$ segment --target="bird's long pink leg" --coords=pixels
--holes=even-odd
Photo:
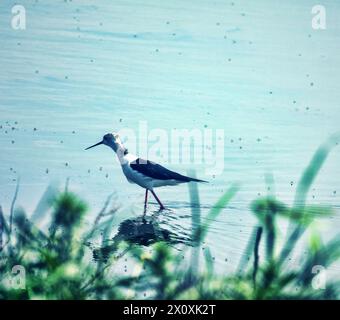
[[[165,209],[164,205],[162,204],[160,200],[157,196],[153,190],[150,190],[153,195],[157,201],[160,206],[160,209]]]
[[[144,209],[144,215],[146,212],[147,207],[148,195],[148,189],[146,189],[145,194]]]

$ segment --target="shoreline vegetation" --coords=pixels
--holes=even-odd
[[[209,231],[209,227],[238,191],[239,186],[231,185],[227,191],[212,208],[202,224],[199,205],[192,206],[193,229],[189,245],[180,246],[184,241],[158,228],[157,221],[146,218],[128,219],[120,225],[118,234],[111,240],[110,235],[118,208],[108,209],[113,197],[109,197],[90,228],[83,225],[83,218],[87,210],[86,203],[66,187],[63,192],[57,193],[48,188],[30,219],[24,209],[15,207],[19,187],[18,183],[9,213],[5,215],[0,206],[0,299],[132,299],[143,296],[147,299],[340,299],[340,279],[328,279],[322,287],[322,273],[315,274],[314,269],[321,266],[326,269],[340,260],[340,234],[326,243],[322,241],[321,236],[313,231],[312,224],[319,219],[335,214],[329,206],[308,205],[306,201],[309,190],[330,152],[340,139],[340,134],[335,134],[319,147],[302,175],[296,190],[295,201],[291,207],[281,202],[272,193],[251,202],[250,209],[258,221],[254,228],[235,273],[222,275],[214,272],[214,263],[209,248],[205,247],[202,255],[201,245]],[[128,275],[112,273],[114,266],[127,257],[133,259],[139,272]],[[288,265],[289,258],[302,243],[305,252],[297,269]],[[199,203],[199,193],[196,184],[189,188],[191,203]],[[286,219],[288,223],[287,235],[282,239],[279,228],[279,219]],[[24,272],[24,278],[19,279],[19,275],[13,275],[13,266],[20,266]],[[48,228],[40,229],[35,221],[41,221],[50,217]],[[302,236],[309,230],[309,243],[302,242]],[[169,239],[182,248],[178,251],[169,243]],[[189,261],[183,259],[183,253],[189,253]],[[13,278],[21,287],[13,286]],[[101,243],[99,247],[92,244]]]

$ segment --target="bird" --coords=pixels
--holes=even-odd
[[[100,145],[105,145],[111,148],[116,154],[119,160],[123,172],[128,181],[128,182],[136,184],[145,189],[144,208],[144,214],[146,213],[148,200],[148,192],[150,191],[159,205],[161,210],[165,209],[165,207],[155,192],[154,188],[166,186],[174,186],[182,183],[199,182],[207,183],[208,181],[198,179],[186,176],[170,170],[156,163],[149,160],[142,159],[134,155],[129,153],[127,147],[126,149],[117,133],[109,133],[104,135],[101,141],[86,148],[85,151]]]

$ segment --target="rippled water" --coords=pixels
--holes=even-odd
[[[89,223],[110,193],[115,192],[125,210],[114,225],[113,235],[122,221],[139,217],[142,212],[143,190],[126,182],[111,150],[102,147],[85,152],[84,148],[98,141],[105,133],[126,128],[138,128],[140,121],[146,121],[150,129],[161,128],[170,133],[172,128],[225,129],[224,172],[215,176],[205,175],[205,164],[193,165],[197,176],[211,183],[199,186],[202,219],[231,183],[240,182],[241,190],[211,226],[207,242],[219,268],[233,270],[246,245],[256,220],[248,208],[252,200],[267,193],[266,175],[272,175],[275,182],[275,191],[280,199],[291,204],[300,175],[318,146],[331,134],[339,129],[340,74],[340,5],[333,1],[323,1],[328,13],[327,29],[319,32],[311,28],[312,1],[173,1],[166,3],[155,1],[27,1],[23,3],[27,12],[27,29],[23,31],[13,30],[10,26],[12,1],[1,1],[0,6],[0,140],[1,154],[0,177],[0,204],[8,211],[18,177],[20,181],[19,203],[33,211],[46,186],[52,181],[61,187],[70,177],[70,187],[87,200],[90,206]],[[160,189],[158,194],[170,211],[158,215],[159,224],[175,235],[191,234],[191,208],[187,185]],[[308,199],[310,203],[330,204],[339,212],[340,150],[334,149],[315,183]],[[320,224],[320,229],[327,235],[340,229],[339,215]],[[191,166],[170,163],[166,166],[185,174]],[[156,210],[156,204],[150,204],[149,215]]]

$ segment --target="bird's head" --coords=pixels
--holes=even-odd
[[[118,134],[116,133],[109,133],[104,135],[102,141],[99,142],[85,149],[86,150],[97,146],[102,144],[106,145],[110,147],[116,152],[118,151],[116,150],[125,150],[125,149]]]

